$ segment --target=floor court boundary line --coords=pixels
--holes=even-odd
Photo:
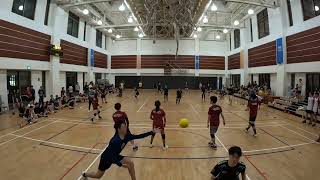
[[[95,126],[102,127],[111,127],[114,125],[110,124],[94,124],[87,122],[89,123],[81,122],[68,122],[57,120],[55,122],[67,124],[79,124]],[[130,127],[137,129],[150,129],[152,128],[150,124],[131,124]],[[241,129],[245,128],[245,125],[247,124],[243,124],[243,126],[239,126],[223,127],[218,127],[221,129]],[[202,127],[191,127],[185,129],[194,130],[203,130],[208,129],[208,128],[204,126]],[[283,124],[273,124],[275,125],[269,124],[271,125],[267,125],[257,126],[260,127],[277,127]],[[178,126],[175,126],[171,125],[171,127],[166,127],[166,129],[172,129],[179,130],[182,128]],[[142,125],[146,125],[147,126],[142,126]],[[286,125],[288,124],[284,124],[282,125]]]
[[[140,111],[147,102],[148,102],[149,98],[148,96],[147,98],[144,102],[136,112],[140,112]]]
[[[312,142],[318,144],[320,144],[320,143],[316,141],[301,134],[293,130],[288,128],[281,125],[279,126],[281,127],[288,130],[288,131],[292,131],[291,132],[300,136],[311,141]]]
[[[22,136],[24,136],[31,133],[43,128],[55,123],[57,121],[54,121],[50,123],[40,127],[32,130],[28,132],[23,134]],[[0,146],[1,146],[8,143],[13,141],[19,138],[20,137],[17,137],[13,138],[7,141],[5,141],[1,143],[0,142]],[[14,135],[12,134],[10,133],[10,135]]]
[[[216,134],[216,137],[218,141],[222,146],[227,153],[228,153],[228,150],[222,142]],[[252,180],[251,179],[246,172],[246,177],[248,180]]]
[[[93,147],[89,150],[78,160],[65,172],[61,178],[58,179],[60,180],[64,179],[64,177],[68,175],[72,170],[74,168],[89,154],[93,148],[94,148],[100,143],[97,143],[93,146],[91,146]]]
[[[97,156],[91,163],[84,171],[85,172],[87,172],[93,165],[100,157],[107,147],[107,145],[99,154],[98,156],[97,154]],[[77,179],[77,180],[81,180],[82,176],[81,174]]]
[[[25,126],[21,128],[11,132],[5,134],[0,136],[0,139],[3,137],[10,135],[11,133],[15,133],[23,130],[29,127],[33,127],[34,125],[49,121],[50,122],[48,119],[46,120],[44,120],[36,123],[30,124],[32,125]]]
[[[288,123],[288,125],[292,126],[293,127],[297,128],[301,130],[314,136],[318,137],[318,135],[314,133],[308,131],[304,129],[294,125]]]

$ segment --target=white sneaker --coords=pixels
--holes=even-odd
[[[150,144],[149,148],[153,148],[153,146],[154,145]]]
[[[82,172],[82,178],[80,179],[84,180],[88,180],[88,178],[84,176],[84,173],[86,172]]]
[[[164,150],[164,151],[168,149],[168,145],[167,145],[161,149]]]
[[[257,137],[257,134],[253,134],[254,137]]]

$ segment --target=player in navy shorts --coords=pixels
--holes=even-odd
[[[120,167],[127,168],[131,177],[132,180],[136,180],[134,165],[133,161],[128,157],[123,157],[125,156],[120,155],[121,152],[129,141],[131,141],[135,139],[141,139],[154,134],[160,130],[156,129],[142,134],[136,135],[134,135],[130,133],[128,133],[128,128],[126,124],[127,123],[122,122],[118,123],[115,123],[114,127],[116,132],[115,133],[115,134],[111,139],[108,146],[101,155],[100,161],[97,172],[84,172],[82,175],[83,179],[92,178],[100,179],[104,174],[106,170],[110,168],[112,164],[116,164]]]

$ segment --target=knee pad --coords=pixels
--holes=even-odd
[[[165,134],[161,134],[162,139],[165,139]]]

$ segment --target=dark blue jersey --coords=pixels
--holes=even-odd
[[[129,141],[136,139],[139,139],[144,138],[153,134],[155,133],[152,131],[149,132],[137,135],[132,135],[134,134],[128,133],[122,140],[120,137],[117,133],[112,137],[107,148],[106,149],[103,153],[102,156],[111,161],[111,163],[117,164],[118,166],[122,166],[122,164],[117,157],[119,156],[121,152]]]
[[[239,180],[239,174],[244,173],[245,173],[246,167],[244,163],[240,162],[235,166],[234,167],[230,167],[228,164],[228,160],[224,160],[219,163],[212,169],[211,174],[217,178],[215,179],[222,180]]]

